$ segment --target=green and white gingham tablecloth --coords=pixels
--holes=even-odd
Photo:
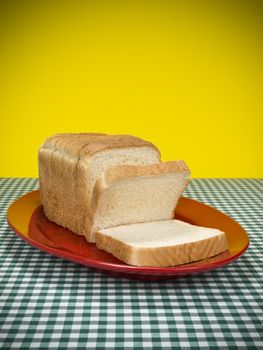
[[[40,251],[24,242],[13,233],[6,223],[6,210],[11,202],[25,193],[38,188],[37,179],[17,178],[2,178],[0,184],[0,349],[7,349],[55,349],[59,348],[80,349],[144,348],[167,349],[263,349],[263,256],[262,197],[263,180],[219,179],[193,179],[185,195],[204,202],[217,208],[238,221],[248,232],[251,242],[249,249],[240,259],[229,265],[214,271],[167,281],[153,282],[135,281],[110,277],[98,271],[57,258]]]

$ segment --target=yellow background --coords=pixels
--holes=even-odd
[[[105,1],[38,2],[28,1],[2,1],[0,12],[0,149],[1,155],[0,176],[37,176],[37,150],[46,137],[58,132],[96,132],[133,134],[154,142],[161,150],[163,160],[184,159],[192,170],[193,177],[263,177],[262,158],[262,9],[256,1],[213,1],[209,2],[189,1],[125,1],[121,2]]]

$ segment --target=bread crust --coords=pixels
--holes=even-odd
[[[159,150],[155,145],[148,141],[143,140],[137,137],[129,135],[111,135],[96,133],[78,133],[74,134],[70,133],[64,134],[57,134],[53,136],[48,138],[42,146],[41,149],[45,149],[46,148],[55,150],[60,151],[70,156],[75,157],[79,159],[85,159],[90,157],[96,153],[101,151],[115,148],[136,147],[143,147],[147,146],[152,147],[160,154]]]
[[[45,215],[52,221],[71,230],[75,233],[80,235],[84,235],[87,241],[92,241],[93,234],[91,234],[92,220],[94,213],[95,207],[91,209],[87,200],[88,196],[87,180],[88,162],[93,155],[99,152],[115,148],[136,147],[151,147],[158,151],[159,156],[159,151],[152,143],[130,135],[109,135],[97,133],[82,133],[76,134],[69,133],[65,134],[57,134],[48,138],[40,148],[38,153],[39,169],[40,196],[44,209]]]
[[[228,248],[226,237],[223,232],[216,236],[194,242],[163,247],[153,248],[141,248],[132,246],[110,236],[105,235],[101,232],[96,232],[96,244],[98,248],[106,251],[112,254],[119,259],[130,265],[139,266],[166,267],[179,265],[205,259],[219,254],[227,250]]]
[[[175,160],[177,161],[162,162],[150,165],[120,165],[109,168],[105,170],[104,175],[104,180],[106,184],[109,184],[115,182],[124,178],[140,176],[145,176],[162,174],[175,173],[181,173],[186,177],[190,177],[190,170],[186,164],[183,160]]]

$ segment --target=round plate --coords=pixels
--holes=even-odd
[[[174,278],[180,275],[185,275],[202,272],[215,269],[223,266],[235,260],[243,254],[248,247],[249,243],[249,239],[244,229],[235,221],[223,213],[209,206],[192,199],[182,197],[179,201],[175,214],[175,218],[181,220],[197,225],[219,229],[225,232],[229,246],[229,250],[214,257],[196,262],[174,267],[139,267],[128,265],[119,260],[112,255],[96,248],[95,244],[87,243],[84,237],[77,235],[66,229],[50,221],[45,217],[42,206],[40,202],[39,190],[28,193],[16,200],[9,208],[7,214],[8,225],[24,240],[34,246],[46,252],[54,255],[80,264],[99,269],[111,275],[128,278],[148,280],[157,280]]]

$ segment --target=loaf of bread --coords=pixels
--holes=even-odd
[[[190,171],[184,161],[160,162],[160,151],[151,143],[136,137],[127,135],[109,135],[96,133],[71,134],[56,134],[47,139],[39,151],[39,173],[41,201],[47,218],[56,223],[69,229],[75,233],[84,236],[88,242],[96,242],[97,247],[111,253],[128,264],[139,266],[173,266],[203,259],[219,254],[227,249],[227,241],[224,233],[218,230],[195,226],[177,220],[173,220],[175,207],[189,181]]]
[[[197,226],[176,220],[170,220],[166,221],[157,221],[145,223],[126,225],[98,231],[96,234],[96,244],[98,248],[106,251],[128,264],[138,266],[148,266],[163,267],[174,266],[204,259],[211,257],[226,251],[228,247],[225,234],[221,230]]]
[[[39,169],[40,191],[41,200],[44,208],[45,215],[52,221],[71,230],[77,234],[84,235],[88,241],[95,241],[91,232],[93,221],[94,213],[91,209],[94,185],[107,168],[118,165],[148,165],[160,162],[160,151],[151,143],[143,140],[137,137],[126,135],[110,135],[95,133],[69,134],[58,134],[52,137],[48,138],[39,150]]]

